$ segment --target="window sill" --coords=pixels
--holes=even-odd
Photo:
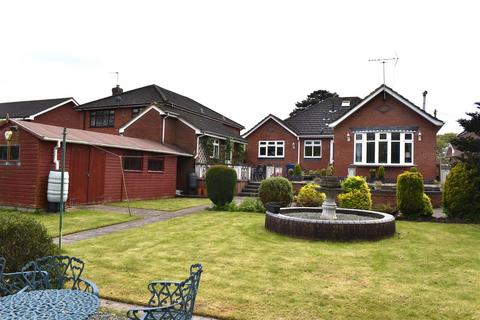
[[[309,159],[312,160],[318,159],[322,159],[322,157],[320,156],[318,157],[304,157],[304,159],[309,160]]]
[[[149,170],[146,171],[149,173],[158,174],[162,174],[165,172],[163,171]]]
[[[387,167],[408,167],[417,166],[417,165],[413,163],[411,164],[394,164],[376,163],[367,163],[369,164],[361,163],[354,163],[350,165],[352,166],[361,167],[372,167],[376,166],[376,167],[380,166]]]
[[[1,160],[0,162],[0,166],[18,167],[21,166],[21,162],[19,161],[7,161]]]
[[[144,171],[142,170],[138,170],[128,169],[124,169],[124,172],[130,172],[137,173],[141,173]]]
[[[274,156],[269,157],[265,156],[258,156],[258,159],[282,159],[286,158],[284,156],[280,157]]]

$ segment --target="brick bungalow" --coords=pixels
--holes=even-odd
[[[11,119],[29,121],[46,124],[61,126],[65,127],[81,129],[83,125],[83,116],[74,109],[78,104],[74,98],[68,97],[70,98],[60,98],[39,100],[21,101],[0,103],[0,121],[5,120],[7,116]]]
[[[202,179],[208,166],[213,163],[219,163],[236,164],[237,174],[241,180],[248,180],[248,170],[241,166],[243,162],[242,154],[245,148],[246,141],[240,134],[243,126],[215,111],[187,97],[155,85],[150,85],[124,92],[119,86],[112,89],[112,95],[107,97],[77,106],[76,110],[82,113],[83,119],[83,126],[85,130],[152,140],[164,144],[173,145],[193,155],[193,157],[179,157],[177,165],[177,188],[187,194],[188,188],[188,174],[195,171],[200,180],[199,194],[205,194]],[[241,189],[243,182],[237,187]]]
[[[170,197],[176,196],[177,157],[191,157],[192,155],[175,146],[164,144],[151,140],[126,137],[77,129],[67,129],[66,169],[70,174],[69,194],[67,203],[71,205],[117,201],[128,199],[140,199]],[[0,195],[0,205],[5,206],[44,209],[47,205],[47,185],[49,172],[56,169],[61,158],[62,127],[10,119],[0,127],[0,184],[2,188]],[[11,140],[5,140],[11,134]]]
[[[433,181],[437,176],[436,149],[436,134],[444,123],[417,106],[386,85],[381,85],[363,99],[352,97],[343,98],[337,97],[327,99],[308,108],[285,120],[269,115],[244,134],[248,142],[247,157],[248,163],[254,166],[258,165],[277,166],[277,171],[286,175],[286,165],[299,163],[304,170],[325,168],[329,163],[334,163],[337,176],[356,175],[369,176],[369,169],[375,169],[381,166],[385,167],[385,176],[387,180],[395,180],[397,175],[410,167],[415,166],[422,172],[426,181]]]

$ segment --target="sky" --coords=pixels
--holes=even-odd
[[[480,21],[478,17],[480,3],[473,1],[251,1],[140,1],[5,1],[0,4],[0,102],[73,96],[80,104],[110,95],[116,80],[115,72],[119,72],[119,84],[126,91],[152,83],[187,96],[250,128],[270,113],[285,119],[297,103],[314,90],[323,89],[336,92],[341,96],[366,96],[383,82],[381,64],[368,59],[398,57],[398,62],[386,64],[386,84],[419,106],[422,106],[422,92],[427,90],[427,111],[439,110],[437,116],[446,123],[440,132],[461,132],[456,120],[475,110],[474,102],[480,101]]]

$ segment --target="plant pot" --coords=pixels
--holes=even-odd
[[[326,188],[339,188],[340,186],[340,179],[336,176],[325,176],[320,178],[320,186]]]
[[[265,206],[267,211],[271,213],[278,214],[280,212],[281,204],[277,202],[267,202]]]

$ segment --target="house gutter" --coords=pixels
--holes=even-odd
[[[53,150],[53,162],[55,166],[55,170],[59,170],[58,150],[60,147],[60,140],[58,140],[56,145]]]

